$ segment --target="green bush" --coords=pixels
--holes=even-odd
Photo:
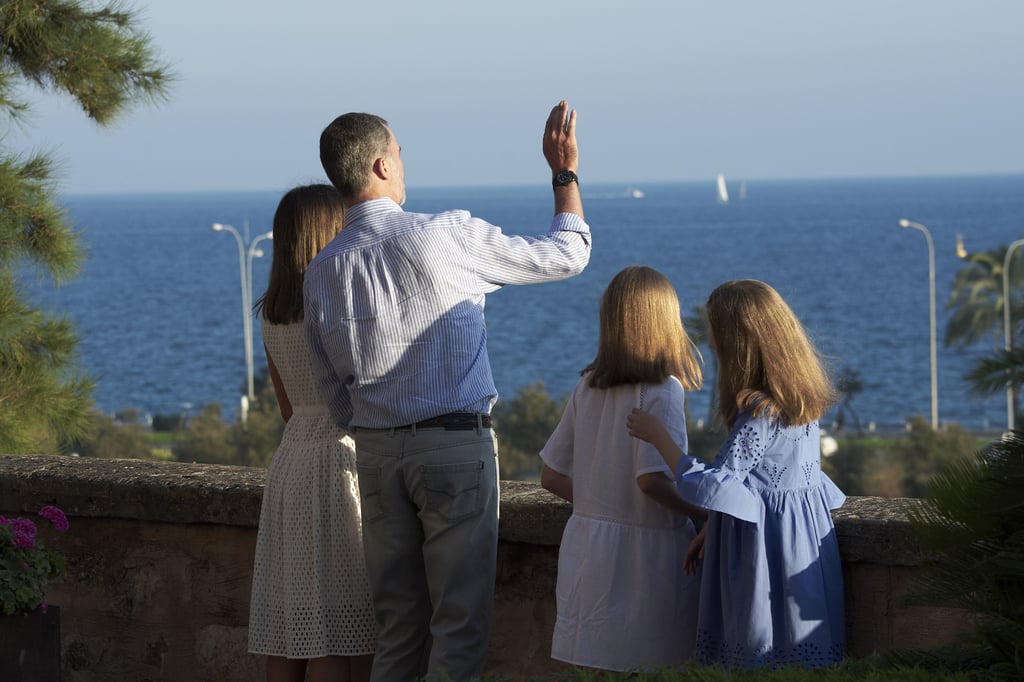
[[[911,521],[924,547],[938,552],[941,558],[930,565],[914,594],[914,601],[963,608],[975,615],[979,636],[997,659],[991,671],[1007,678],[1024,679],[1024,504],[1020,501],[1024,487],[1024,432],[1015,431],[978,452],[973,457],[948,464],[933,480],[918,512],[911,513]]]
[[[68,450],[87,457],[149,459],[153,458],[146,428],[139,422],[137,413],[133,410],[120,412],[118,419],[99,412],[93,412],[90,416],[84,433],[66,446]]]
[[[556,400],[547,393],[542,382],[536,382],[518,389],[514,398],[507,402],[499,401],[493,411],[494,426],[498,441],[498,448],[501,476],[507,479],[535,479],[538,475],[542,464],[538,455],[561,418],[568,397]]]
[[[969,458],[976,446],[975,438],[955,425],[936,431],[919,415],[910,419],[907,435],[890,438],[864,438],[842,437],[838,439],[838,449],[835,454],[822,460],[822,468],[847,495],[893,497],[918,497],[924,494],[930,481],[943,466]]]

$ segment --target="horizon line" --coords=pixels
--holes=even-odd
[[[729,183],[765,183],[868,181],[938,179],[957,179],[1012,178],[1024,176],[1024,170],[1013,172],[981,172],[873,175],[828,176],[804,177],[799,176],[785,177],[770,177],[726,176]],[[112,191],[106,190],[71,192],[55,191],[56,195],[61,198],[113,196],[154,196],[232,194],[246,194],[283,193],[298,185],[319,183],[330,184],[326,177],[290,184],[282,188],[142,190]],[[706,179],[659,179],[623,181],[609,180],[600,180],[588,183],[584,187],[642,189],[646,186],[685,185],[715,185],[716,174]],[[406,190],[415,191],[460,190],[465,189],[523,189],[548,186],[546,182],[532,183],[510,182],[506,183],[424,184],[409,184]]]

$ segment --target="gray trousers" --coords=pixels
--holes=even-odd
[[[374,430],[356,429],[355,434],[363,526],[363,542],[379,634],[371,678],[373,682],[411,682],[420,678],[468,681],[481,676],[489,639],[495,580],[498,521],[498,488],[495,437],[490,429],[457,430],[429,429]]]

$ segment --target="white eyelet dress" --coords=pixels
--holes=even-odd
[[[314,376],[301,322],[276,326],[262,320],[263,340],[279,373],[293,410],[279,446],[269,465],[262,503],[254,565],[247,647],[251,653],[296,658],[363,655],[375,652],[376,630],[362,546],[360,507],[354,443],[349,435],[333,423],[324,406]]]

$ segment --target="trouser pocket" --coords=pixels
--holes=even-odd
[[[464,462],[430,465],[422,465],[421,470],[425,499],[424,512],[435,514],[449,522],[454,522],[479,515],[483,508],[483,497],[481,489],[484,467],[484,463],[478,460]]]
[[[381,485],[382,474],[380,466],[357,465],[361,506],[362,522],[367,523],[381,518],[384,513],[382,498]]]

